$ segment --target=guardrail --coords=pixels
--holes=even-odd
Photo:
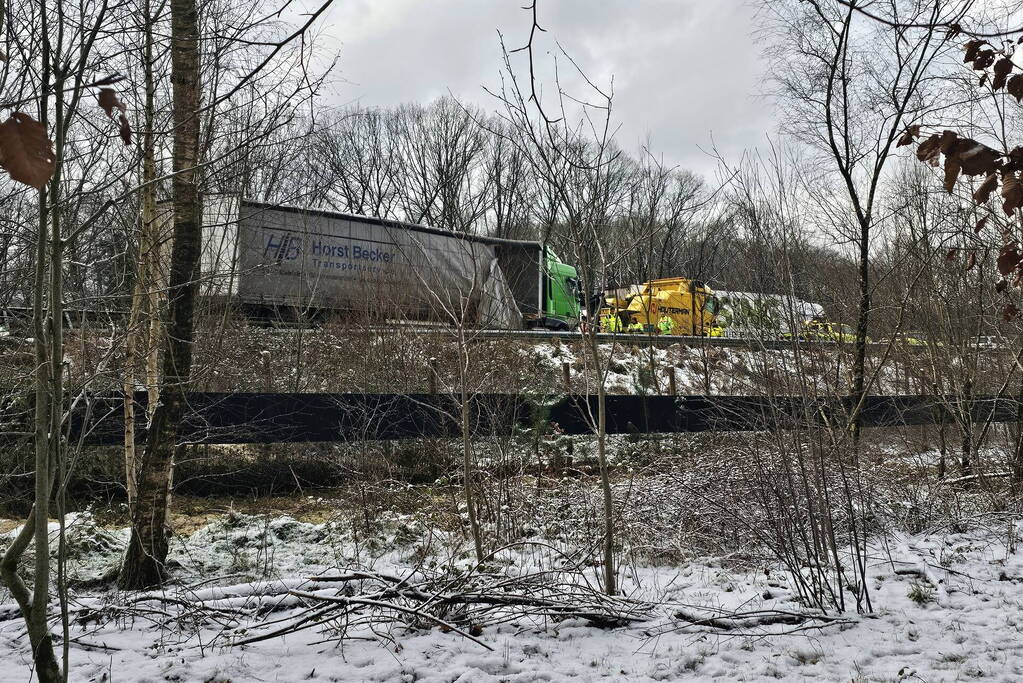
[[[691,347],[702,347],[781,350],[791,349],[798,343],[794,340],[775,339],[737,338],[681,335],[666,335],[615,333],[597,333],[597,339],[602,343],[615,343],[629,345],[643,345],[661,347],[680,345]],[[470,333],[470,337],[521,339],[532,341],[579,341],[584,337],[580,331],[519,330],[479,330]],[[832,341],[797,342],[804,346],[818,345],[835,346],[836,342]]]
[[[663,347],[668,347],[679,344],[690,347],[752,349],[757,350],[789,350],[797,347],[808,348],[852,347],[852,342],[818,339],[807,340],[785,339],[712,337],[706,336],[620,333],[597,333],[597,338],[602,343]],[[579,341],[584,337],[581,331],[473,329],[466,333],[470,339],[488,338],[515,339],[526,341]],[[405,334],[442,335],[452,333],[456,328],[441,324],[425,326],[414,324],[396,324],[392,326],[373,325],[351,328],[361,332],[393,333],[398,330]],[[64,314],[67,323],[72,327],[88,322],[124,319],[126,312],[111,310],[67,309]],[[0,321],[8,324],[15,320],[27,324],[33,311],[27,307],[8,306],[0,309]],[[284,330],[315,329],[323,324],[315,322],[297,323],[260,319],[267,327]],[[888,347],[888,342],[867,341],[867,349],[882,350]],[[1012,351],[1004,347],[982,347],[978,350],[983,353],[996,353]],[[904,345],[900,348],[916,351],[926,350],[927,344]]]
[[[824,340],[803,341],[783,339],[735,338],[686,335],[668,335],[613,333],[599,333],[595,336],[601,344],[641,345],[661,347],[680,345],[691,347],[706,347],[777,350],[789,350],[800,344],[803,348],[823,346],[830,347],[838,346],[839,342]],[[482,339],[514,339],[523,341],[570,342],[584,340],[584,334],[579,331],[477,329],[468,329],[465,334],[467,340]],[[421,335],[450,336],[456,332],[457,328],[442,325],[432,326],[400,325],[390,327],[374,326],[352,328],[357,331],[383,334],[396,333]],[[870,342],[868,348],[884,348],[886,344]],[[298,329],[292,325],[282,325],[281,329]],[[851,342],[844,345],[851,347]]]

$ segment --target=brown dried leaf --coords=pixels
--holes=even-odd
[[[968,41],[964,46],[965,52],[963,63],[968,63],[975,60],[981,47],[987,43],[983,40],[976,39]]]
[[[1001,293],[1005,291],[1008,286],[1008,282],[1003,278],[996,283],[995,288],[996,293]]]
[[[990,49],[981,49],[976,55],[973,61],[973,68],[978,71],[985,70],[993,64],[995,60],[995,52]]]
[[[962,168],[957,156],[953,155],[946,155],[944,169],[945,170],[944,185],[945,189],[949,194],[953,191],[956,181]]]
[[[956,146],[958,139],[958,135],[954,131],[948,130],[944,130],[941,135],[939,146],[942,153],[947,153]]]
[[[983,88],[988,79],[989,73],[985,71],[981,75],[978,81],[978,87]]]
[[[991,194],[998,186],[998,177],[996,173],[990,173],[973,194],[973,199],[978,204],[982,204],[986,203]],[[981,220],[986,220],[986,218]]]
[[[115,118],[113,111],[116,108],[120,109],[122,113],[126,112],[126,106],[118,99],[116,91],[111,88],[101,88],[97,96],[98,102],[100,106],[111,119]]]
[[[994,77],[992,83],[992,88],[996,91],[1006,86],[1007,79],[1013,68],[1013,63],[1008,57],[1002,57],[994,64]]]
[[[111,85],[124,80],[124,77],[116,73],[112,73],[91,83],[90,86],[95,87]]]
[[[997,267],[1000,274],[1005,277],[1014,271],[1018,266],[1023,256],[1012,243],[1002,247],[997,260]]]
[[[1001,182],[1001,194],[1003,198],[1003,211],[1007,214],[1011,215],[1015,209],[1023,207],[1023,185],[1015,172],[1002,173]]]
[[[978,220],[974,227],[975,234],[979,234],[986,224],[988,217],[986,216]]]
[[[933,134],[918,146],[917,152],[917,156],[919,160],[936,167],[938,164],[940,156],[940,143],[941,139],[938,134]]]
[[[1023,100],[1023,74],[1014,74],[1008,81],[1006,90],[1009,95],[1017,99],[1018,102]]]
[[[977,256],[976,251],[970,251],[967,259],[966,272],[972,269],[976,266],[977,260]]]
[[[122,113],[119,117],[119,135],[126,146],[130,146],[132,132],[127,117]]]
[[[0,126],[0,166],[7,170],[12,179],[38,189],[42,189],[53,175],[55,168],[55,156],[52,150],[52,144],[43,125],[24,113],[16,112]]]
[[[950,261],[954,260],[957,254],[957,249],[953,248],[950,248],[946,255],[946,261]]]
[[[897,143],[897,147],[899,147],[911,144],[920,134],[920,125],[912,125],[907,128],[900,137]]]
[[[1016,146],[1006,154],[1006,161],[1003,166],[1003,171],[1023,171],[1023,147]]]
[[[970,139],[960,139],[945,154],[956,156],[964,174],[972,176],[994,172],[1000,166],[1000,153],[994,149]]]
[[[1003,320],[1006,322],[1010,322],[1016,318],[1019,314],[1019,310],[1014,304],[1008,304],[1003,311]]]
[[[944,186],[947,192],[952,193],[960,172],[970,176],[994,172],[1000,164],[1000,154],[995,150],[968,138],[959,138],[953,131],[944,131],[939,142],[940,148],[945,155],[945,173]]]

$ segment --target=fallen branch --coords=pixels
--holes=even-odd
[[[777,610],[769,610],[750,612],[725,614],[718,616],[701,616],[690,613],[684,610],[677,610],[674,614],[674,618],[695,626],[706,626],[722,630],[731,630],[746,629],[777,625],[799,625],[814,621],[819,621],[825,624],[844,623],[853,623],[850,619],[844,617]]]
[[[482,646],[488,650],[493,651],[493,648],[477,638],[448,622],[426,612],[406,607],[393,603],[354,597],[350,598],[342,596],[326,596],[298,591],[291,591],[292,594],[303,598],[319,600],[347,606],[352,605],[361,605],[394,610],[432,621],[443,627],[445,627]]]
[[[1013,472],[1003,471],[1001,472],[979,473],[953,478],[948,478],[939,480],[938,484],[949,485],[964,483],[986,479],[1011,477]]]

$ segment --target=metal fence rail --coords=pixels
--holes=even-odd
[[[185,443],[212,444],[335,442],[459,436],[460,431],[458,395],[448,394],[354,394],[190,393],[190,408],[182,424],[181,437]],[[853,404],[851,397],[824,398],[737,396],[657,396],[613,395],[607,396],[607,430],[613,434],[761,431],[844,424]],[[592,434],[591,416],[596,414],[596,397],[571,395],[550,399],[518,394],[477,394],[470,399],[470,428],[475,436],[505,435],[517,430],[555,424],[565,434]],[[964,403],[955,397],[905,395],[867,397],[860,422],[866,428],[952,423],[952,410],[968,409],[977,421],[1015,422],[1020,404],[1019,399],[981,396]],[[123,444],[123,401],[118,397],[96,398],[72,415],[71,434],[97,446]],[[138,439],[145,439],[144,424],[138,423]],[[147,397],[142,391],[135,399],[143,405]],[[135,414],[145,416],[141,408]]]

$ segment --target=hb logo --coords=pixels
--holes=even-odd
[[[267,238],[264,250],[264,257],[279,263],[285,260],[293,260],[297,258],[301,249],[301,238],[299,237],[287,234],[279,236],[271,232]]]

